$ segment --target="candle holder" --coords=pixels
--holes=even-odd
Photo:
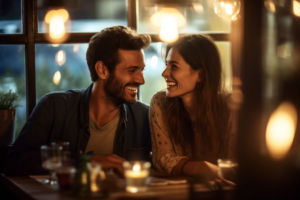
[[[127,161],[123,163],[124,171],[126,182],[126,191],[131,192],[129,193],[145,192],[147,189],[146,184],[146,180],[149,175],[149,169],[151,165],[150,162],[140,161]]]

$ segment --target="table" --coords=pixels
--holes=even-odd
[[[88,198],[73,196],[69,192],[60,190],[58,185],[46,185],[39,182],[27,176],[17,177],[7,177],[1,173],[0,179],[1,183],[10,191],[14,194],[20,199],[25,200],[67,200],[86,199]],[[148,187],[148,192],[141,194],[131,194],[124,191],[115,192],[111,193],[107,199],[111,200],[140,199],[171,199],[178,200],[189,199],[189,194],[190,184],[179,184],[177,185],[151,186]],[[203,187],[204,195],[207,199],[215,198],[215,192],[209,187]],[[163,178],[173,179],[177,179],[179,178],[166,176]]]

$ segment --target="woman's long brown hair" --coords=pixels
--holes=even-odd
[[[193,125],[180,97],[169,98],[164,102],[163,110],[166,127],[170,135],[174,142],[182,147],[184,153],[191,151],[192,160],[197,160],[196,156],[199,145],[203,151],[204,157],[216,163],[218,158],[226,158],[228,151],[229,117],[229,109],[226,102],[226,96],[223,92],[223,86],[221,83],[221,74],[222,74],[220,57],[218,49],[213,40],[208,36],[198,34],[196,35],[183,36],[175,43],[167,46],[167,53],[172,47],[177,49],[180,54],[193,70],[201,69],[200,77],[201,81],[196,86],[196,99],[198,103],[196,109],[196,121]],[[200,141],[195,141],[195,134],[199,134]],[[194,131],[193,126],[195,127],[196,132]]]

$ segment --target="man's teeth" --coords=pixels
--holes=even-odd
[[[133,91],[137,91],[137,88],[133,87],[128,87],[128,89]]]
[[[174,82],[167,82],[167,86],[173,86],[177,84]]]

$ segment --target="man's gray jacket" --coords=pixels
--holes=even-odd
[[[73,155],[84,153],[90,136],[89,129],[89,100],[93,83],[85,90],[70,90],[62,92],[49,93],[42,98],[35,107],[31,115],[24,126],[19,136],[10,149],[4,163],[3,172],[7,175],[19,175],[48,174],[41,166],[40,146],[49,144],[54,141],[65,141],[70,143],[69,149]],[[149,106],[139,101],[133,105],[125,104],[121,105],[120,119],[117,130],[114,143],[114,154],[129,160],[146,160],[150,161],[151,141],[148,114]]]

